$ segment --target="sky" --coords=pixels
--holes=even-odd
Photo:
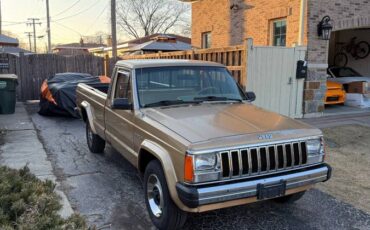
[[[75,42],[79,42],[81,36],[91,36],[101,32],[108,34],[110,30],[109,18],[110,12],[110,0],[49,0],[51,21],[51,32],[52,44],[57,44]],[[47,41],[46,32],[46,4],[45,0],[1,0],[3,31],[8,31],[16,35],[21,42],[28,44],[28,38],[25,32],[33,32],[32,26],[26,26],[27,18],[40,18],[41,25],[36,25],[36,37],[45,35],[45,37],[38,40],[38,45],[45,46]]]

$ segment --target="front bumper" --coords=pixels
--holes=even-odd
[[[331,167],[327,164],[321,164],[323,165],[316,166],[302,170],[293,171],[293,172],[282,173],[266,177],[254,178],[250,180],[247,179],[243,181],[233,182],[226,184],[212,185],[199,187],[184,185],[186,184],[177,183],[176,187],[178,195],[183,204],[190,208],[196,208],[203,205],[213,204],[228,201],[259,196],[257,187],[261,185],[273,185],[285,180],[286,184],[286,190],[288,190],[314,184],[320,182],[324,182],[330,179],[331,175]]]

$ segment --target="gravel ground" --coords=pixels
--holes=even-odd
[[[321,190],[331,194],[339,199],[355,206],[370,214],[370,132],[370,128],[357,125],[347,125],[338,127],[324,129],[327,145],[327,161],[333,168],[333,176],[331,180],[324,184],[317,186]]]
[[[89,223],[103,229],[154,229],[151,223],[146,210],[141,182],[135,169],[117,152],[108,146],[103,155],[91,154],[88,150],[86,144],[84,124],[79,120],[57,117],[42,117],[35,113],[38,108],[29,106],[28,109],[53,166],[54,170],[68,197],[74,209],[87,217]],[[370,229],[370,215],[352,205],[345,203],[332,196],[330,191],[325,184],[318,189],[311,189],[298,203],[282,205],[269,201],[236,207],[194,215],[190,215],[185,227],[192,230],[201,229]]]

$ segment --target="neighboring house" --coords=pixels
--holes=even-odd
[[[340,43],[348,44],[351,38],[357,37],[357,42],[362,41],[370,42],[370,2],[363,0],[235,0],[179,0],[192,3],[192,47],[207,48],[221,47],[244,44],[247,38],[252,38],[255,46],[283,46],[287,47],[300,46],[307,46],[308,75],[306,81],[304,91],[304,103],[303,107],[305,116],[319,116],[324,110],[324,97],[326,90],[326,83],[327,75],[326,70],[329,65],[336,65],[334,60],[342,45]],[[348,66],[354,66],[362,75],[370,75],[370,55],[363,59],[359,59],[348,53]],[[331,19],[328,23],[332,25],[331,38],[329,42],[318,35],[318,25],[326,15]]]
[[[118,44],[117,49],[118,56],[128,55],[129,54],[141,54],[150,53],[165,52],[176,51],[187,50],[191,49],[191,39],[183,36],[171,34],[153,34],[153,35],[131,40]],[[107,55],[111,56],[112,47],[99,47],[93,48],[88,50],[95,55],[99,56],[103,56]]]
[[[104,47],[106,46],[102,44],[92,43],[84,43],[82,39],[81,39],[80,43],[73,43],[57,45],[57,46],[53,48],[53,53],[60,55],[66,56],[81,55],[88,55],[90,54],[89,49],[95,48],[98,47]]]
[[[31,54],[33,52],[20,48],[19,47],[19,43],[18,39],[14,38],[1,34],[0,35],[0,53],[6,53],[16,55],[18,56],[21,53],[27,54]]]
[[[14,38],[1,34],[0,35],[0,46],[3,47],[17,47],[19,46],[19,42],[18,39]]]

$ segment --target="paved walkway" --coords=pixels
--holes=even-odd
[[[355,124],[370,127],[370,112],[365,112],[363,113],[359,113],[344,115],[334,115],[325,117],[315,118],[306,119],[302,119],[302,121],[312,125],[319,128],[326,128],[345,125],[351,125]]]
[[[59,184],[55,177],[51,163],[48,159],[46,153],[42,144],[38,138],[37,132],[22,103],[17,103],[15,114],[7,115],[0,115],[0,130],[2,133],[0,136],[0,165],[4,165],[16,169],[23,168],[26,164],[30,169],[30,171],[42,180],[48,179],[57,184],[56,191],[62,199],[63,208],[60,212],[61,217],[67,217],[74,213],[66,196],[63,191],[61,191]]]

